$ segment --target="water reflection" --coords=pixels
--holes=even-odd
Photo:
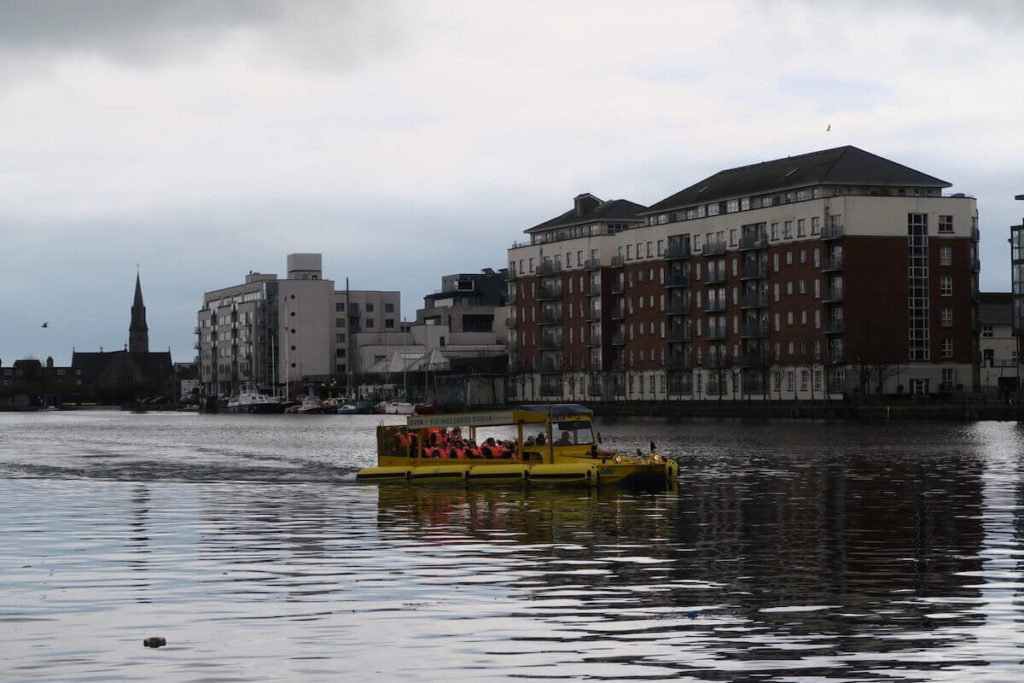
[[[74,680],[160,677],[169,680],[532,678],[757,680],[901,678],[915,680],[1016,677],[1021,656],[1021,438],[1014,425],[925,426],[705,423],[615,425],[620,447],[656,438],[661,448],[684,457],[684,477],[678,491],[654,493],[604,489],[443,488],[354,485],[349,476],[365,453],[324,448],[323,420],[281,435],[256,422],[247,436],[225,420],[177,429],[155,418],[148,423],[107,421],[103,430],[72,430],[73,449],[30,452],[13,437],[0,446],[0,514],[0,626],[5,673],[13,678]],[[333,443],[363,443],[373,424],[352,423],[351,432]],[[169,647],[140,656],[141,636],[167,636]]]

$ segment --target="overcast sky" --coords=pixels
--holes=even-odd
[[[137,263],[141,274],[153,350],[171,349],[175,361],[191,361],[195,315],[203,292],[238,283],[251,270],[284,274],[286,253],[321,252],[327,277],[356,289],[400,289],[407,319],[446,274],[504,266],[507,249],[523,230],[571,208],[571,198],[582,192],[649,205],[721,169],[849,143],[953,183],[951,191],[976,195],[981,218],[983,291],[1009,291],[1008,226],[1021,222],[1024,148],[1024,3],[1013,1],[875,2],[871,1],[563,2],[274,0],[146,2],[134,0],[0,0],[0,285],[5,309],[0,331],[0,361],[34,357],[69,364],[72,350],[119,349],[125,346]]]

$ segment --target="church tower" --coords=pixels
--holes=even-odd
[[[137,272],[133,305],[131,309],[131,322],[129,332],[129,352],[149,353],[148,329],[139,276]]]

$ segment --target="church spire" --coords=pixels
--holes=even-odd
[[[129,332],[129,352],[135,352],[148,353],[149,349],[148,330],[139,274],[137,274],[133,304],[131,308],[131,322]]]

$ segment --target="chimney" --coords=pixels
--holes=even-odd
[[[574,197],[574,216],[581,217],[593,211],[602,201],[587,192]]]

